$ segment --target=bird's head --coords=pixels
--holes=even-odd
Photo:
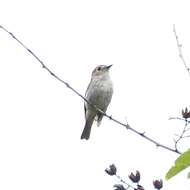
[[[113,66],[111,65],[108,66],[104,65],[100,65],[98,66],[93,70],[92,75],[93,76],[100,76],[105,74],[109,72],[109,69]]]

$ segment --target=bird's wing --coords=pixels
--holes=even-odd
[[[87,95],[91,82],[91,80],[86,90],[85,95],[85,97],[88,101],[88,97],[87,99],[88,95],[88,93]],[[88,104],[85,100],[84,102],[84,106],[85,118],[86,118],[87,104]]]
[[[86,104],[84,102],[84,107],[85,119],[86,117],[86,113],[87,107],[86,109]]]

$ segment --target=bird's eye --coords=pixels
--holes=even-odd
[[[97,70],[100,71],[101,69],[101,67],[98,67]]]

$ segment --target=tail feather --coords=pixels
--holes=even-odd
[[[86,139],[87,141],[90,137],[91,128],[93,123],[93,121],[94,119],[91,118],[87,120],[85,126],[81,135],[81,139]]]

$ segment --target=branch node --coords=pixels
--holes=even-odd
[[[27,51],[32,54],[34,53],[31,51],[31,50],[27,48]]]
[[[51,71],[50,70],[50,74],[55,77],[55,74]],[[45,68],[44,66],[43,68]]]
[[[130,129],[131,128],[128,123],[126,126],[125,124],[126,129]]]
[[[145,136],[145,131],[138,134],[142,135],[140,136]]]
[[[175,147],[175,152],[178,153],[179,153],[178,149],[176,148]]]
[[[173,25],[173,30],[177,45],[180,59],[182,60],[183,64],[185,67],[185,68],[187,71],[190,77],[190,70],[186,63],[186,62],[183,56],[182,49],[182,45],[179,41],[179,40],[175,27],[175,25]]]
[[[69,88],[70,88],[70,87],[69,83],[65,82],[66,87]]]
[[[108,119],[112,120],[112,115],[111,115],[107,117],[110,118]]]

